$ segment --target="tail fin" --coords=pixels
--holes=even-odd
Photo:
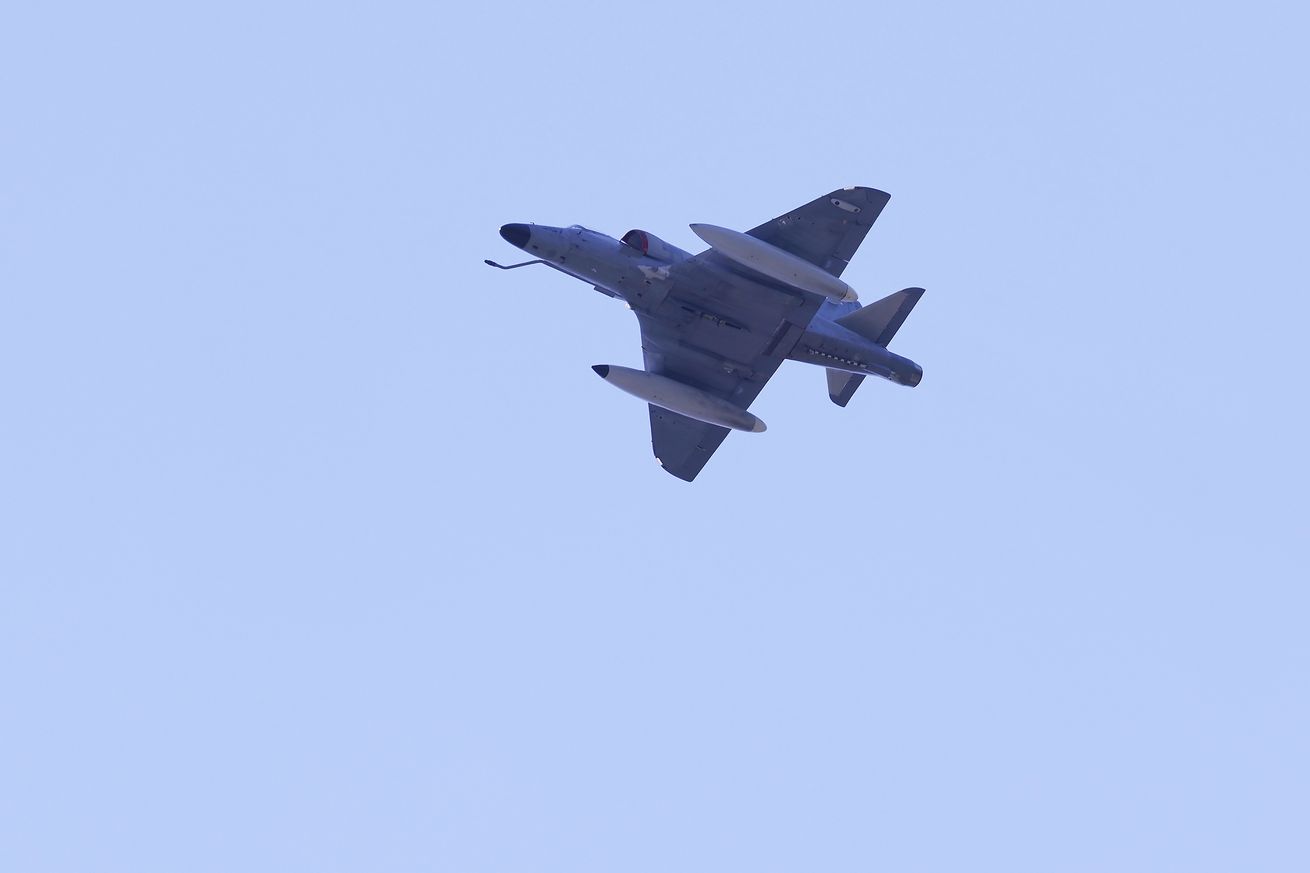
[[[827,368],[826,373],[830,399],[840,407],[845,407],[865,377],[865,375]]]
[[[884,347],[888,345],[924,293],[924,288],[908,288],[890,295],[840,318],[836,322]]]

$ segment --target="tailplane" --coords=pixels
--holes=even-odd
[[[888,296],[837,319],[836,323],[867,338],[878,345],[886,347],[895,335],[923,294],[924,288],[908,288]]]

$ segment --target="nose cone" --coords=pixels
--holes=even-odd
[[[529,225],[518,223],[504,224],[500,229],[500,235],[508,242],[516,247],[523,248],[529,241],[531,234]]]

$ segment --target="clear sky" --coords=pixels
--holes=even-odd
[[[1111,4],[551,3],[13,4],[0,15],[0,871],[568,871],[1302,871],[1310,869],[1310,510],[1307,506],[1307,23],[1296,4]],[[926,369],[916,390],[869,380],[844,411],[828,402],[822,370],[788,363],[754,404],[769,432],[732,435],[694,485],[664,475],[651,457],[645,406],[596,379],[591,364],[641,365],[636,322],[618,303],[544,268],[501,274],[480,262],[519,256],[495,232],[502,222],[580,223],[616,235],[636,226],[698,251],[689,221],[744,229],[850,183],[887,189],[893,198],[845,275],[867,301],[911,284],[929,289],[892,347]]]

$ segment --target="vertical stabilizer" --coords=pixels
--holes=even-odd
[[[924,293],[924,288],[908,288],[865,306],[848,315],[836,319],[836,323],[863,336],[881,346],[886,347],[890,342]]]

